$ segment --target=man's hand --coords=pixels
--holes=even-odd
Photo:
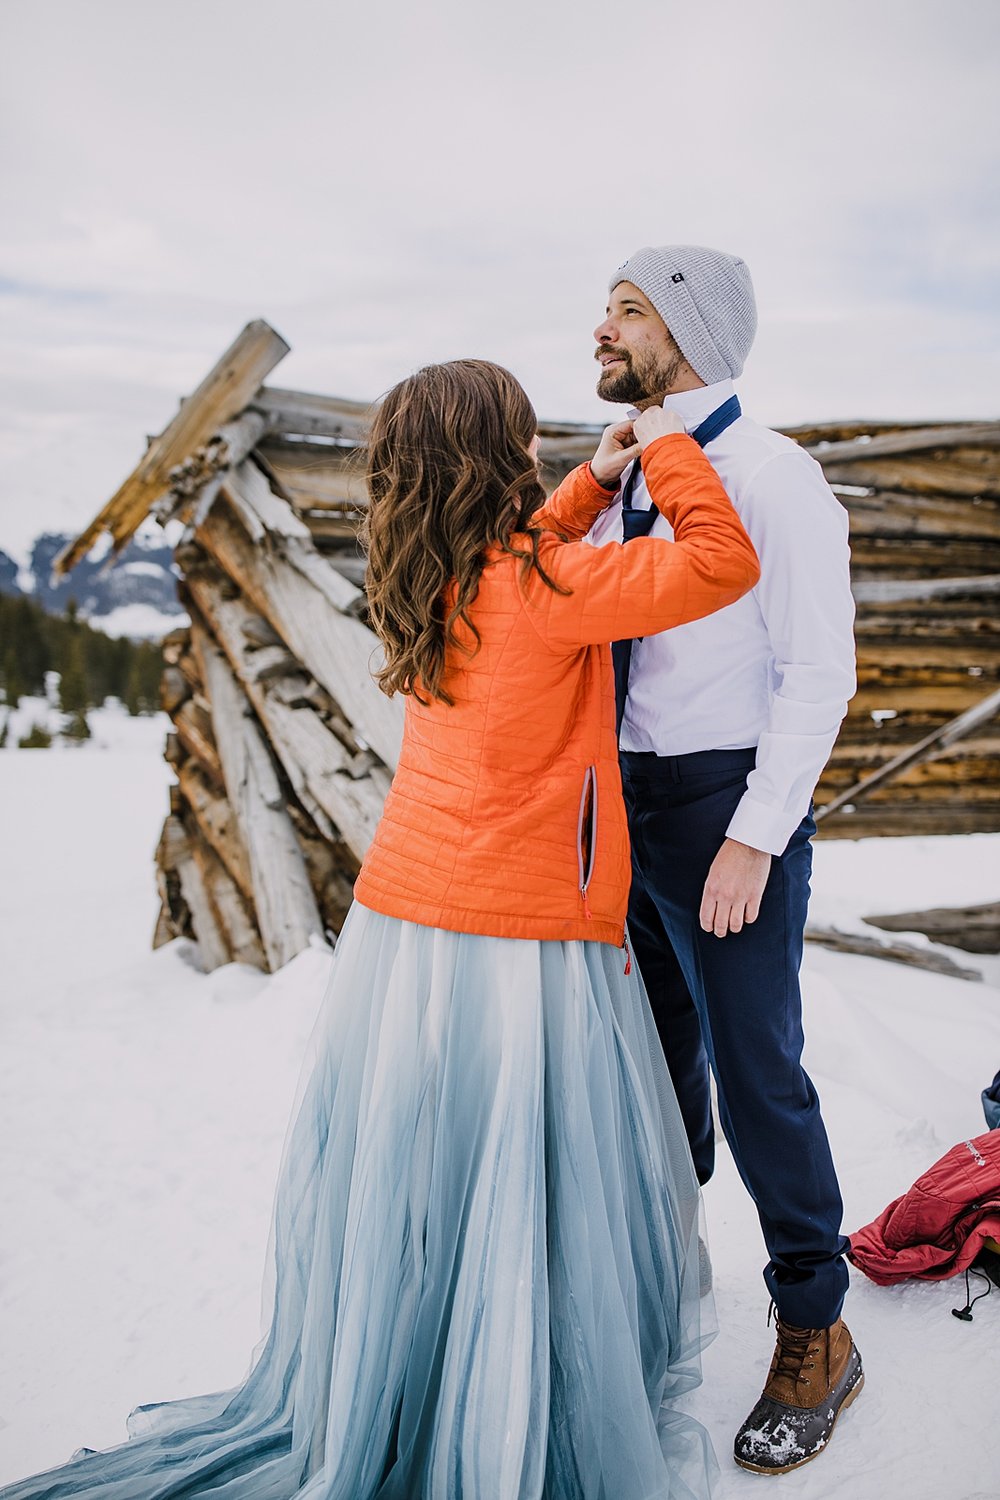
[[[598,449],[590,463],[591,472],[599,485],[613,491],[617,486],[622,474],[630,461],[639,456],[640,447],[633,437],[633,424],[630,419],[609,426],[604,431]]]
[[[682,418],[672,410],[665,410],[662,406],[654,405],[641,412],[632,424],[635,439],[643,452],[657,438],[674,433],[684,433],[686,429]]]
[[[738,933],[746,923],[753,923],[759,914],[760,904],[770,869],[771,855],[727,838],[712,864],[706,882],[700,910],[700,926],[706,932],[714,932],[717,937],[723,937],[729,932]]]

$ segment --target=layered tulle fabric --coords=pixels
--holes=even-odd
[[[624,954],[604,944],[523,941],[457,934],[401,922],[354,906],[341,936],[286,1147],[277,1193],[272,1247],[273,1317],[247,1381],[231,1392],[138,1409],[130,1421],[131,1441],[2,1490],[4,1500],[99,1496],[106,1500],[291,1500],[699,1500],[707,1494],[714,1461],[702,1430],[667,1404],[699,1381],[698,1196],[677,1107],[637,976],[624,976]]]

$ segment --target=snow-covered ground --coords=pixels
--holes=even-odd
[[[3,1038],[0,1060],[2,1250],[0,1416],[0,1483],[61,1460],[79,1445],[104,1446],[122,1440],[125,1414],[137,1403],[222,1388],[240,1380],[260,1330],[259,1292],[275,1173],[304,1047],[322,995],[330,955],[311,949],[270,979],[234,965],[205,977],[184,942],[148,951],[157,908],[151,863],[170,776],[159,755],[162,726],[108,712],[82,751],[0,754],[0,968]],[[985,1130],[978,1094],[1000,1064],[1000,994],[992,987],[810,947],[805,968],[809,1066],[819,1087],[843,1180],[848,1230],[866,1222],[952,1143]],[[1000,1293],[979,1304],[971,1325],[950,1316],[966,1299],[958,1282],[878,1289],[853,1272],[847,1315],[867,1365],[867,1386],[819,1461],[780,1481],[783,1495],[805,1500],[992,1500],[1000,1493]],[[731,1434],[759,1392],[770,1354],[759,1230],[726,1151],[706,1194],[721,1332],[705,1358],[705,1383],[686,1403],[712,1431],[722,1469],[719,1500],[760,1493],[762,1481],[730,1465]],[[868,913],[995,898],[1000,836],[817,845],[814,918],[846,928]]]

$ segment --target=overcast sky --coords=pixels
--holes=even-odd
[[[592,330],[603,314],[608,276],[638,246],[676,241],[711,244],[745,256],[756,283],[761,327],[741,387],[745,406],[769,424],[838,418],[996,417],[1000,411],[1000,7],[995,0],[754,0],[630,0],[628,6],[590,0],[353,0],[0,0],[3,216],[0,228],[0,548],[19,553],[38,531],[83,526],[249,318],[266,317],[293,347],[271,383],[360,398],[372,398],[422,362],[465,355],[494,358],[514,369],[543,417],[600,420],[617,414],[595,399]]]

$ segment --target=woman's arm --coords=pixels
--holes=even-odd
[[[522,584],[525,603],[543,637],[553,646],[571,648],[656,633],[703,617],[736,601],[757,583],[760,573],[757,555],[716,472],[693,439],[675,432],[653,437],[642,453],[643,472],[651,498],[674,529],[674,541],[652,536],[635,539],[623,545],[546,547],[540,559],[547,573],[570,594],[555,593],[532,571]]]

